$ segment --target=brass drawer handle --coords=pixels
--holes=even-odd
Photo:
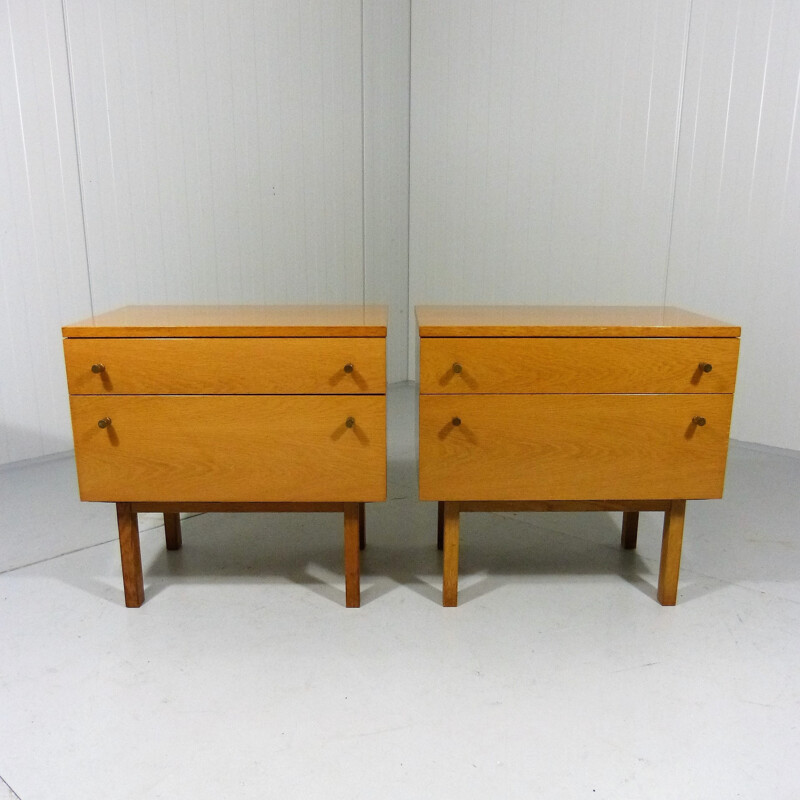
[[[709,373],[711,372],[713,368],[712,364],[704,362],[701,362],[699,366],[701,370],[705,373]]]
[[[101,363],[92,364],[91,371],[96,374],[103,373],[105,370],[105,366]]]
[[[696,425],[701,427],[706,425],[706,418],[701,416],[697,416],[693,417],[692,422]]]
[[[463,421],[457,416],[452,418],[452,425],[456,427],[460,426],[462,422]]]
[[[355,421],[354,417],[350,416],[346,420],[345,424],[347,428],[353,428],[355,425]]]
[[[350,374],[354,371],[354,367],[352,363],[347,363],[344,367],[344,372],[348,374]]]
[[[453,363],[452,368],[453,373],[457,374],[461,373],[463,368],[461,364],[457,362]]]
[[[104,429],[108,427],[113,423],[110,417],[105,417],[101,419],[97,423],[99,428]]]

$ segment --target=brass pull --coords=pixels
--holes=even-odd
[[[354,367],[352,363],[347,363],[344,367],[344,372],[348,374],[352,373],[354,369]]]
[[[460,426],[462,422],[463,421],[457,416],[452,418],[452,425],[456,427]]]
[[[351,416],[346,419],[346,420],[345,424],[347,428],[353,428],[355,424],[355,418]]]
[[[112,421],[109,417],[105,417],[98,421],[98,428],[105,429],[111,425]]]
[[[105,370],[105,366],[101,363],[92,364],[91,371],[96,374],[103,373]]]
[[[706,418],[705,418],[701,416],[697,416],[693,417],[692,422],[696,425],[701,427],[706,425]]]
[[[461,373],[463,368],[461,364],[457,362],[453,363],[452,368],[453,373],[457,374]]]
[[[699,366],[701,370],[705,373],[709,373],[711,372],[713,368],[712,364],[704,362],[701,362]]]

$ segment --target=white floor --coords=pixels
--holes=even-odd
[[[414,386],[398,386],[390,394],[390,500],[367,508],[368,546],[362,561],[362,609],[344,609],[340,517],[333,515],[200,515],[184,521],[184,549],[167,553],[157,516],[145,521],[142,543],[147,601],[138,611],[124,608],[113,506],[78,502],[72,457],[7,467],[0,474],[0,774],[0,799],[287,798],[770,798],[800,798],[800,455],[732,444],[725,500],[689,503],[678,606],[664,609],[654,601],[662,515],[642,514],[637,552],[618,549],[620,514],[464,515],[462,526],[460,607],[442,609],[435,504],[417,502],[413,433]]]

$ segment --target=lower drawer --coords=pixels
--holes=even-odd
[[[103,501],[316,502],[385,500],[386,490],[385,396],[212,396],[74,396],[70,399],[80,493],[82,500]],[[97,422],[108,417],[112,423],[101,430]],[[356,420],[352,428],[345,424],[349,416]]]
[[[424,395],[420,397],[419,487],[421,500],[524,500],[717,498],[722,496],[733,395]],[[702,427],[692,421],[697,415],[707,419]]]

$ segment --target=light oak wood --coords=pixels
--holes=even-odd
[[[458,585],[459,533],[460,522],[458,502],[445,501],[443,507],[443,607],[457,607]]]
[[[182,545],[182,538],[180,517],[180,513],[168,512],[163,512],[165,531],[166,545],[167,549],[172,551],[181,549]]]
[[[495,395],[421,396],[419,419],[420,436],[419,477],[420,500],[572,500],[620,497],[628,499],[658,499],[666,497],[707,498],[722,496],[732,400],[730,395]],[[702,428],[691,423],[696,414],[704,416],[708,423]],[[452,424],[454,416],[461,420],[459,427]]]
[[[344,563],[346,594],[346,608],[360,608],[360,511],[358,503],[345,503],[344,508]]]
[[[665,514],[657,594],[658,600],[662,605],[671,606],[676,605],[681,556],[686,502],[682,500],[674,500],[670,508]]]
[[[130,306],[94,316],[62,328],[64,337],[251,337],[255,336],[326,337],[386,337],[389,310],[386,306],[336,305],[304,306],[233,306]]]
[[[385,338],[264,338],[244,337],[237,338],[89,339],[65,339],[64,346],[68,385],[72,394],[385,394]],[[103,364],[104,370],[98,373],[91,372],[94,364]]]
[[[137,514],[132,511],[130,503],[117,503],[116,508],[121,558],[125,603],[127,607],[136,608],[141,606],[145,598]]]
[[[639,513],[638,511],[627,511],[623,513],[623,520],[621,534],[621,545],[623,549],[630,550],[635,549],[637,544]]]
[[[532,306],[417,306],[416,313],[420,337],[566,336],[571,337],[739,337],[741,328],[715,319],[672,307]]]
[[[80,493],[83,500],[110,501],[164,501],[247,502],[256,498],[264,502],[384,501],[386,490],[385,396],[105,396],[71,396],[71,408]],[[98,428],[97,420],[108,417],[113,423],[105,429]],[[353,428],[346,427],[348,416],[356,420]]]
[[[738,358],[739,340],[734,338],[569,338],[528,337],[524,338],[425,338],[420,341],[420,392],[424,394],[459,393],[729,393],[734,391]],[[706,374],[700,364],[712,364],[712,370]],[[458,364],[461,371],[454,371],[453,364]]]

